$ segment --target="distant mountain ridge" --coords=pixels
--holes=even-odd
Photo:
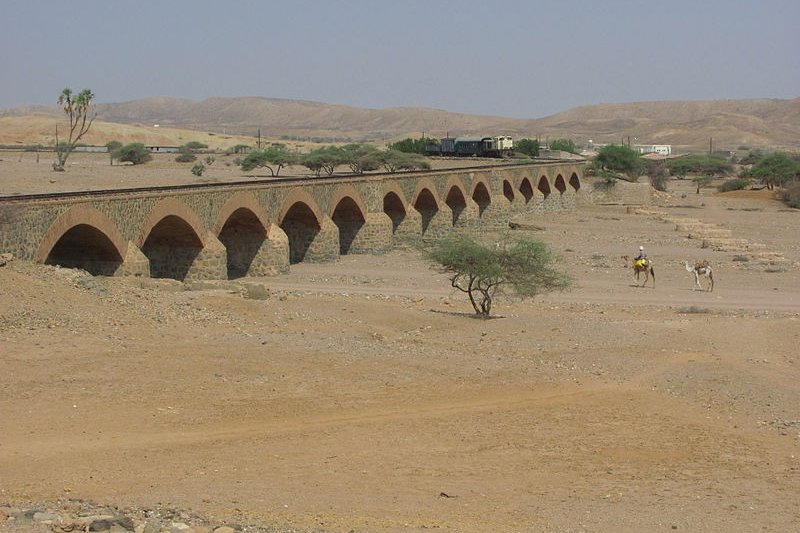
[[[310,101],[255,97],[210,98],[200,101],[168,97],[151,97],[126,102],[97,105],[97,119],[105,122],[151,126],[157,123],[161,126],[222,133],[254,136],[260,130],[263,137],[319,140],[327,142],[392,140],[408,136],[474,135],[500,133],[517,137],[542,138],[569,137],[582,144],[591,138],[595,143],[624,142],[647,144],[668,144],[696,148],[707,147],[711,139],[717,148],[734,149],[740,146],[800,149],[800,98],[788,100],[773,99],[639,102],[632,103],[585,105],[540,119],[526,119],[453,113],[438,109],[409,107],[381,109],[369,109]],[[58,107],[32,106],[0,111],[0,116],[43,115],[59,116]]]

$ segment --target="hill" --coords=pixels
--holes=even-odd
[[[690,149],[706,149],[711,138],[716,149],[735,149],[741,146],[800,149],[800,98],[789,100],[774,99],[646,102],[581,106],[545,118],[527,119],[453,113],[438,109],[412,108],[367,109],[307,101],[257,97],[211,98],[201,101],[162,97],[152,97],[122,103],[98,104],[97,109],[98,131],[100,122],[138,126],[144,128],[135,134],[155,133],[153,125],[158,124],[161,135],[164,128],[210,132],[217,134],[254,137],[260,129],[264,137],[323,142],[372,141],[389,141],[408,136],[418,136],[423,133],[434,136],[503,133],[516,137],[545,138],[568,137],[582,144],[590,139],[598,143],[629,141],[635,144],[664,143]],[[36,106],[0,111],[0,138],[8,138],[21,123],[7,122],[9,118],[33,116],[61,119],[59,108]],[[24,134],[21,128],[16,134],[20,137]]]

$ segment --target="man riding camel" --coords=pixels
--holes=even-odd
[[[639,251],[637,256],[633,260],[635,266],[646,267],[648,263],[647,254],[643,246],[639,246]]]

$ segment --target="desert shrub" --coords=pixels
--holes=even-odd
[[[424,154],[426,145],[438,145],[439,143],[438,139],[423,136],[418,139],[406,138],[398,142],[392,143],[387,147],[391,150],[395,150],[400,152],[409,153]]]
[[[208,145],[198,141],[192,141],[188,142],[183,145],[186,149],[194,151],[198,150],[202,150],[208,148]]]
[[[644,168],[642,161],[638,152],[628,147],[619,145],[608,145],[601,148],[593,161],[596,168],[625,174],[633,178],[637,178],[641,173]],[[635,179],[631,179],[630,181],[635,181]]]
[[[203,173],[206,167],[201,162],[197,162],[199,163],[194,164],[190,170],[193,175],[197,176],[202,176]]]
[[[549,144],[549,150],[558,150],[566,152],[573,153],[577,154],[579,151],[572,139],[562,138],[552,140]]]
[[[744,178],[736,178],[727,180],[718,186],[718,191],[722,192],[726,192],[745,189],[747,187],[751,184],[751,180]]]
[[[135,165],[146,163],[152,159],[152,153],[141,143],[131,143],[120,148],[112,154],[113,158],[121,162],[130,162]]]
[[[206,165],[210,166],[211,165],[215,162],[215,157],[210,155],[206,157],[205,160]]]
[[[783,191],[782,196],[783,200],[792,208],[800,208],[800,181],[796,181],[790,185]]]
[[[190,151],[186,150],[182,150],[177,157],[176,155],[175,161],[181,163],[185,163],[192,162],[196,160],[196,155]]]
[[[538,157],[540,152],[540,145],[539,141],[527,138],[523,138],[516,142],[515,143],[515,151],[527,155],[531,157]]]

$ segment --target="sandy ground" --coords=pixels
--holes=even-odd
[[[13,262],[0,270],[0,504],[23,506],[69,498],[138,509],[172,505],[217,521],[278,531],[353,532],[517,532],[796,531],[800,520],[800,249],[800,212],[786,209],[765,192],[696,195],[688,182],[671,182],[672,191],[647,208],[597,206],[531,220],[544,229],[533,234],[550,244],[576,279],[575,289],[523,301],[498,300],[494,320],[473,319],[467,300],[411,252],[398,250],[384,256],[345,256],[336,264],[293,266],[290,275],[260,279],[272,290],[268,300],[247,299],[232,290],[174,291],[174,287],[122,279],[95,279],[75,271]],[[619,256],[633,253],[642,242],[655,260],[656,287],[637,288]],[[696,291],[682,261],[711,260],[716,282],[714,292]]]

